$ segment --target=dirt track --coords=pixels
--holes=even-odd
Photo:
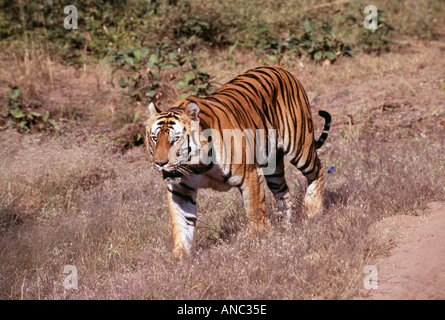
[[[445,299],[445,209],[445,202],[436,202],[431,204],[429,209],[422,216],[396,216],[383,220],[376,227],[377,235],[388,236],[393,239],[395,246],[388,257],[377,263],[378,289],[359,290],[359,299],[385,300],[390,299]]]

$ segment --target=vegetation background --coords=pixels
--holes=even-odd
[[[396,214],[419,215],[430,201],[445,200],[445,83],[444,34],[445,0],[372,1],[378,10],[378,29],[374,31],[363,28],[365,1],[291,1],[135,0],[119,1],[1,0],[0,9],[0,299],[349,299],[363,286],[363,268],[388,254],[393,244],[391,237],[369,231],[374,222]],[[319,135],[323,124],[316,111],[323,108],[333,115],[331,134],[321,152],[327,182],[325,214],[309,222],[300,216],[300,206],[296,205],[291,229],[274,222],[274,202],[268,193],[268,208],[271,218],[271,231],[262,238],[249,238],[244,231],[247,222],[237,190],[224,193],[200,190],[195,250],[190,258],[176,263],[170,257],[172,242],[164,184],[153,169],[144,147],[144,126],[148,101],[155,101],[163,110],[180,97],[192,94],[205,96],[236,75],[252,67],[275,64],[283,66],[299,78],[307,89]],[[301,175],[289,165],[286,177],[298,204],[306,187]],[[78,289],[64,289],[64,266],[76,265],[79,280]],[[64,6],[75,5],[78,11],[78,30],[64,28]]]

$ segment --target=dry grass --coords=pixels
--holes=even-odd
[[[325,163],[336,167],[335,175],[327,175],[327,194],[324,215],[312,221],[295,220],[289,229],[275,222],[269,233],[261,238],[249,238],[244,231],[246,222],[240,199],[232,193],[201,193],[199,198],[200,214],[194,254],[178,264],[170,259],[171,237],[163,184],[146,162],[145,156],[137,149],[133,155],[116,155],[98,145],[75,146],[67,137],[43,142],[30,137],[14,142],[15,133],[4,134],[15,147],[6,154],[2,145],[2,167],[2,190],[8,190],[8,195],[2,195],[2,236],[0,241],[1,271],[0,285],[2,298],[22,299],[62,299],[69,298],[92,299],[124,299],[135,298],[160,299],[349,299],[361,283],[363,267],[388,250],[390,244],[378,241],[367,233],[369,226],[384,216],[412,212],[444,194],[443,176],[445,172],[444,145],[433,141],[425,146],[425,141],[402,143],[394,147],[369,140],[350,149],[350,143],[342,142],[326,150]],[[79,273],[79,290],[64,290],[64,265],[76,265]],[[288,181],[294,185],[301,185],[301,176],[289,169]],[[295,198],[301,197],[300,187],[294,187]],[[137,161],[129,163],[130,157],[138,157]],[[424,153],[429,155],[425,162]]]
[[[106,81],[106,71],[93,65],[79,71],[57,65],[53,87],[38,97],[55,108],[62,104],[70,106],[85,115],[85,122],[65,122],[62,132],[21,135],[11,129],[0,133],[0,298],[5,299],[345,299],[353,297],[363,280],[363,267],[386,254],[391,245],[385,238],[378,239],[369,233],[369,226],[383,217],[398,214],[413,214],[432,200],[445,199],[444,101],[442,47],[433,43],[423,49],[413,45],[404,51],[386,54],[378,58],[363,56],[328,66],[305,64],[292,70],[307,88],[315,111],[322,108],[332,112],[334,121],[328,141],[320,151],[325,168],[335,167],[335,174],[325,174],[327,190],[324,215],[310,221],[298,218],[299,207],[295,207],[295,216],[289,229],[273,221],[269,233],[259,238],[248,237],[241,199],[236,189],[226,193],[200,191],[198,198],[198,223],[193,254],[182,262],[171,261],[172,240],[164,183],[152,168],[144,148],[135,148],[123,154],[114,152],[113,145],[104,137],[97,135],[119,127],[119,117],[129,117],[127,107]],[[234,69],[230,67],[223,52],[204,62],[220,83],[258,63],[247,53],[235,52],[238,61]],[[301,199],[305,187],[304,178],[290,166],[286,178],[296,199]],[[76,265],[79,276],[79,290],[64,289],[65,265]],[[273,217],[274,208],[272,198],[268,193],[268,210]],[[316,117],[317,134],[321,127],[321,120]],[[10,79],[1,79],[2,91]],[[7,71],[7,60],[2,63]]]

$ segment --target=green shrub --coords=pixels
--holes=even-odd
[[[393,35],[436,38],[435,28],[440,24],[443,1],[427,0],[422,2],[374,1],[379,13],[379,29],[374,32],[363,28],[363,2],[355,0],[340,5],[323,1],[302,0],[296,5],[293,1],[280,0],[269,2],[258,0],[237,1],[229,0],[223,2],[203,0],[128,0],[124,1],[106,0],[84,0],[70,1],[78,8],[79,30],[66,30],[63,26],[65,2],[60,0],[49,1],[44,0],[20,1],[13,2],[0,0],[0,37],[9,40],[20,40],[23,36],[44,37],[49,40],[50,51],[68,63],[81,66],[86,58],[103,59],[111,51],[120,51],[132,48],[150,47],[151,40],[159,44],[167,41],[191,50],[210,46],[230,46],[236,43],[238,47],[278,56],[274,59],[279,61],[286,51],[295,55],[307,55],[315,59],[335,59],[337,51],[342,53],[363,50],[367,52],[378,52],[391,49]]]
[[[40,101],[34,100],[25,100],[20,95],[20,90],[17,88],[13,88],[7,92],[7,102],[4,106],[5,112],[2,113],[0,121],[0,129],[4,129],[8,127],[8,125],[16,128],[21,132],[26,133],[33,129],[38,131],[51,129],[57,132],[60,128],[56,121],[50,117],[50,113],[46,110],[43,114],[40,110],[42,108]]]

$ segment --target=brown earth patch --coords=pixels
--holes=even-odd
[[[359,290],[360,299],[384,300],[415,299],[445,299],[445,209],[445,202],[433,202],[423,215],[417,216],[400,215],[387,218],[381,221],[374,226],[378,235],[388,237],[395,244],[389,256],[376,264],[378,275],[378,289]]]

